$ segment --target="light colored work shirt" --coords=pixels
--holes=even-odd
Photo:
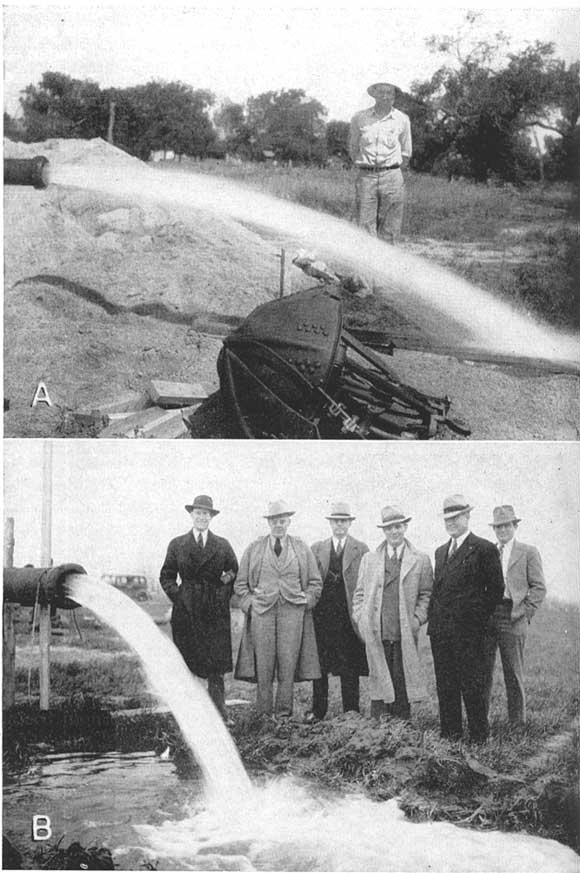
[[[412,153],[411,127],[409,117],[398,109],[394,108],[385,116],[379,117],[373,108],[358,112],[351,121],[349,145],[349,151],[352,161],[359,167],[389,166],[402,163],[402,157],[410,158]]]

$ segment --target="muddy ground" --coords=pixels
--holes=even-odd
[[[67,431],[67,411],[109,400],[129,390],[145,391],[151,378],[201,383],[209,393],[220,387],[215,364],[222,340],[191,326],[191,319],[202,313],[245,316],[260,303],[278,296],[281,242],[233,221],[98,194],[52,184],[45,191],[22,187],[5,187],[5,327],[4,390],[10,406],[4,415],[4,434],[8,437],[79,436]],[[474,439],[577,439],[580,434],[580,379],[574,375],[548,373],[495,364],[462,361],[454,357],[397,349],[390,362],[401,379],[426,392],[452,397],[452,413],[469,423]],[[53,140],[30,145],[5,142],[6,157],[47,156],[52,165],[79,164],[110,174],[137,160],[101,141]],[[314,282],[292,266],[287,275],[286,291],[310,287]],[[352,303],[355,321],[361,322],[361,307],[376,311],[379,323],[384,314],[372,297]],[[44,381],[53,405],[31,405],[39,381]]]

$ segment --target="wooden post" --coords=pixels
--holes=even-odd
[[[41,546],[40,567],[49,567],[51,563],[52,513],[52,443],[47,439],[44,444],[43,466],[41,533]],[[50,639],[51,633],[50,606],[41,604],[39,612],[39,637],[40,659],[39,672],[40,694],[40,710],[49,710],[50,686]]]
[[[280,298],[284,296],[285,290],[285,276],[286,254],[286,249],[282,247],[280,255],[280,272],[279,295]]]
[[[14,619],[14,604],[3,602],[3,690],[2,701],[3,709],[7,709],[13,706],[15,701],[15,642]],[[4,567],[12,567],[14,559],[14,518],[6,518],[4,532]]]
[[[115,119],[116,105],[116,101],[111,101],[109,105],[109,117],[108,124],[107,141],[110,145],[114,144],[113,135]]]

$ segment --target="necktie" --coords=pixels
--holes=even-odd
[[[397,549],[395,548],[394,547],[391,551],[391,560],[396,561],[397,559]]]
[[[281,553],[282,549],[281,542],[280,538],[277,537],[275,541],[274,550],[275,553],[277,557],[279,557]]]
[[[204,548],[203,539],[201,532],[199,532],[197,538],[197,543],[200,549],[202,549]]]
[[[336,552],[337,556],[340,556],[342,552],[343,547],[343,543],[341,539],[338,539],[337,542]]]
[[[451,547],[449,553],[449,557],[453,557],[457,549],[457,542],[455,538],[453,538],[452,541]]]
[[[498,547],[500,558],[501,559],[503,555],[504,548],[504,544],[499,544]]]

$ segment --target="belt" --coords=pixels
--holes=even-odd
[[[399,169],[402,165],[399,163],[387,166],[383,165],[379,166],[374,166],[366,165],[368,166],[358,165],[358,169],[367,172],[372,172],[377,173],[385,171]]]

